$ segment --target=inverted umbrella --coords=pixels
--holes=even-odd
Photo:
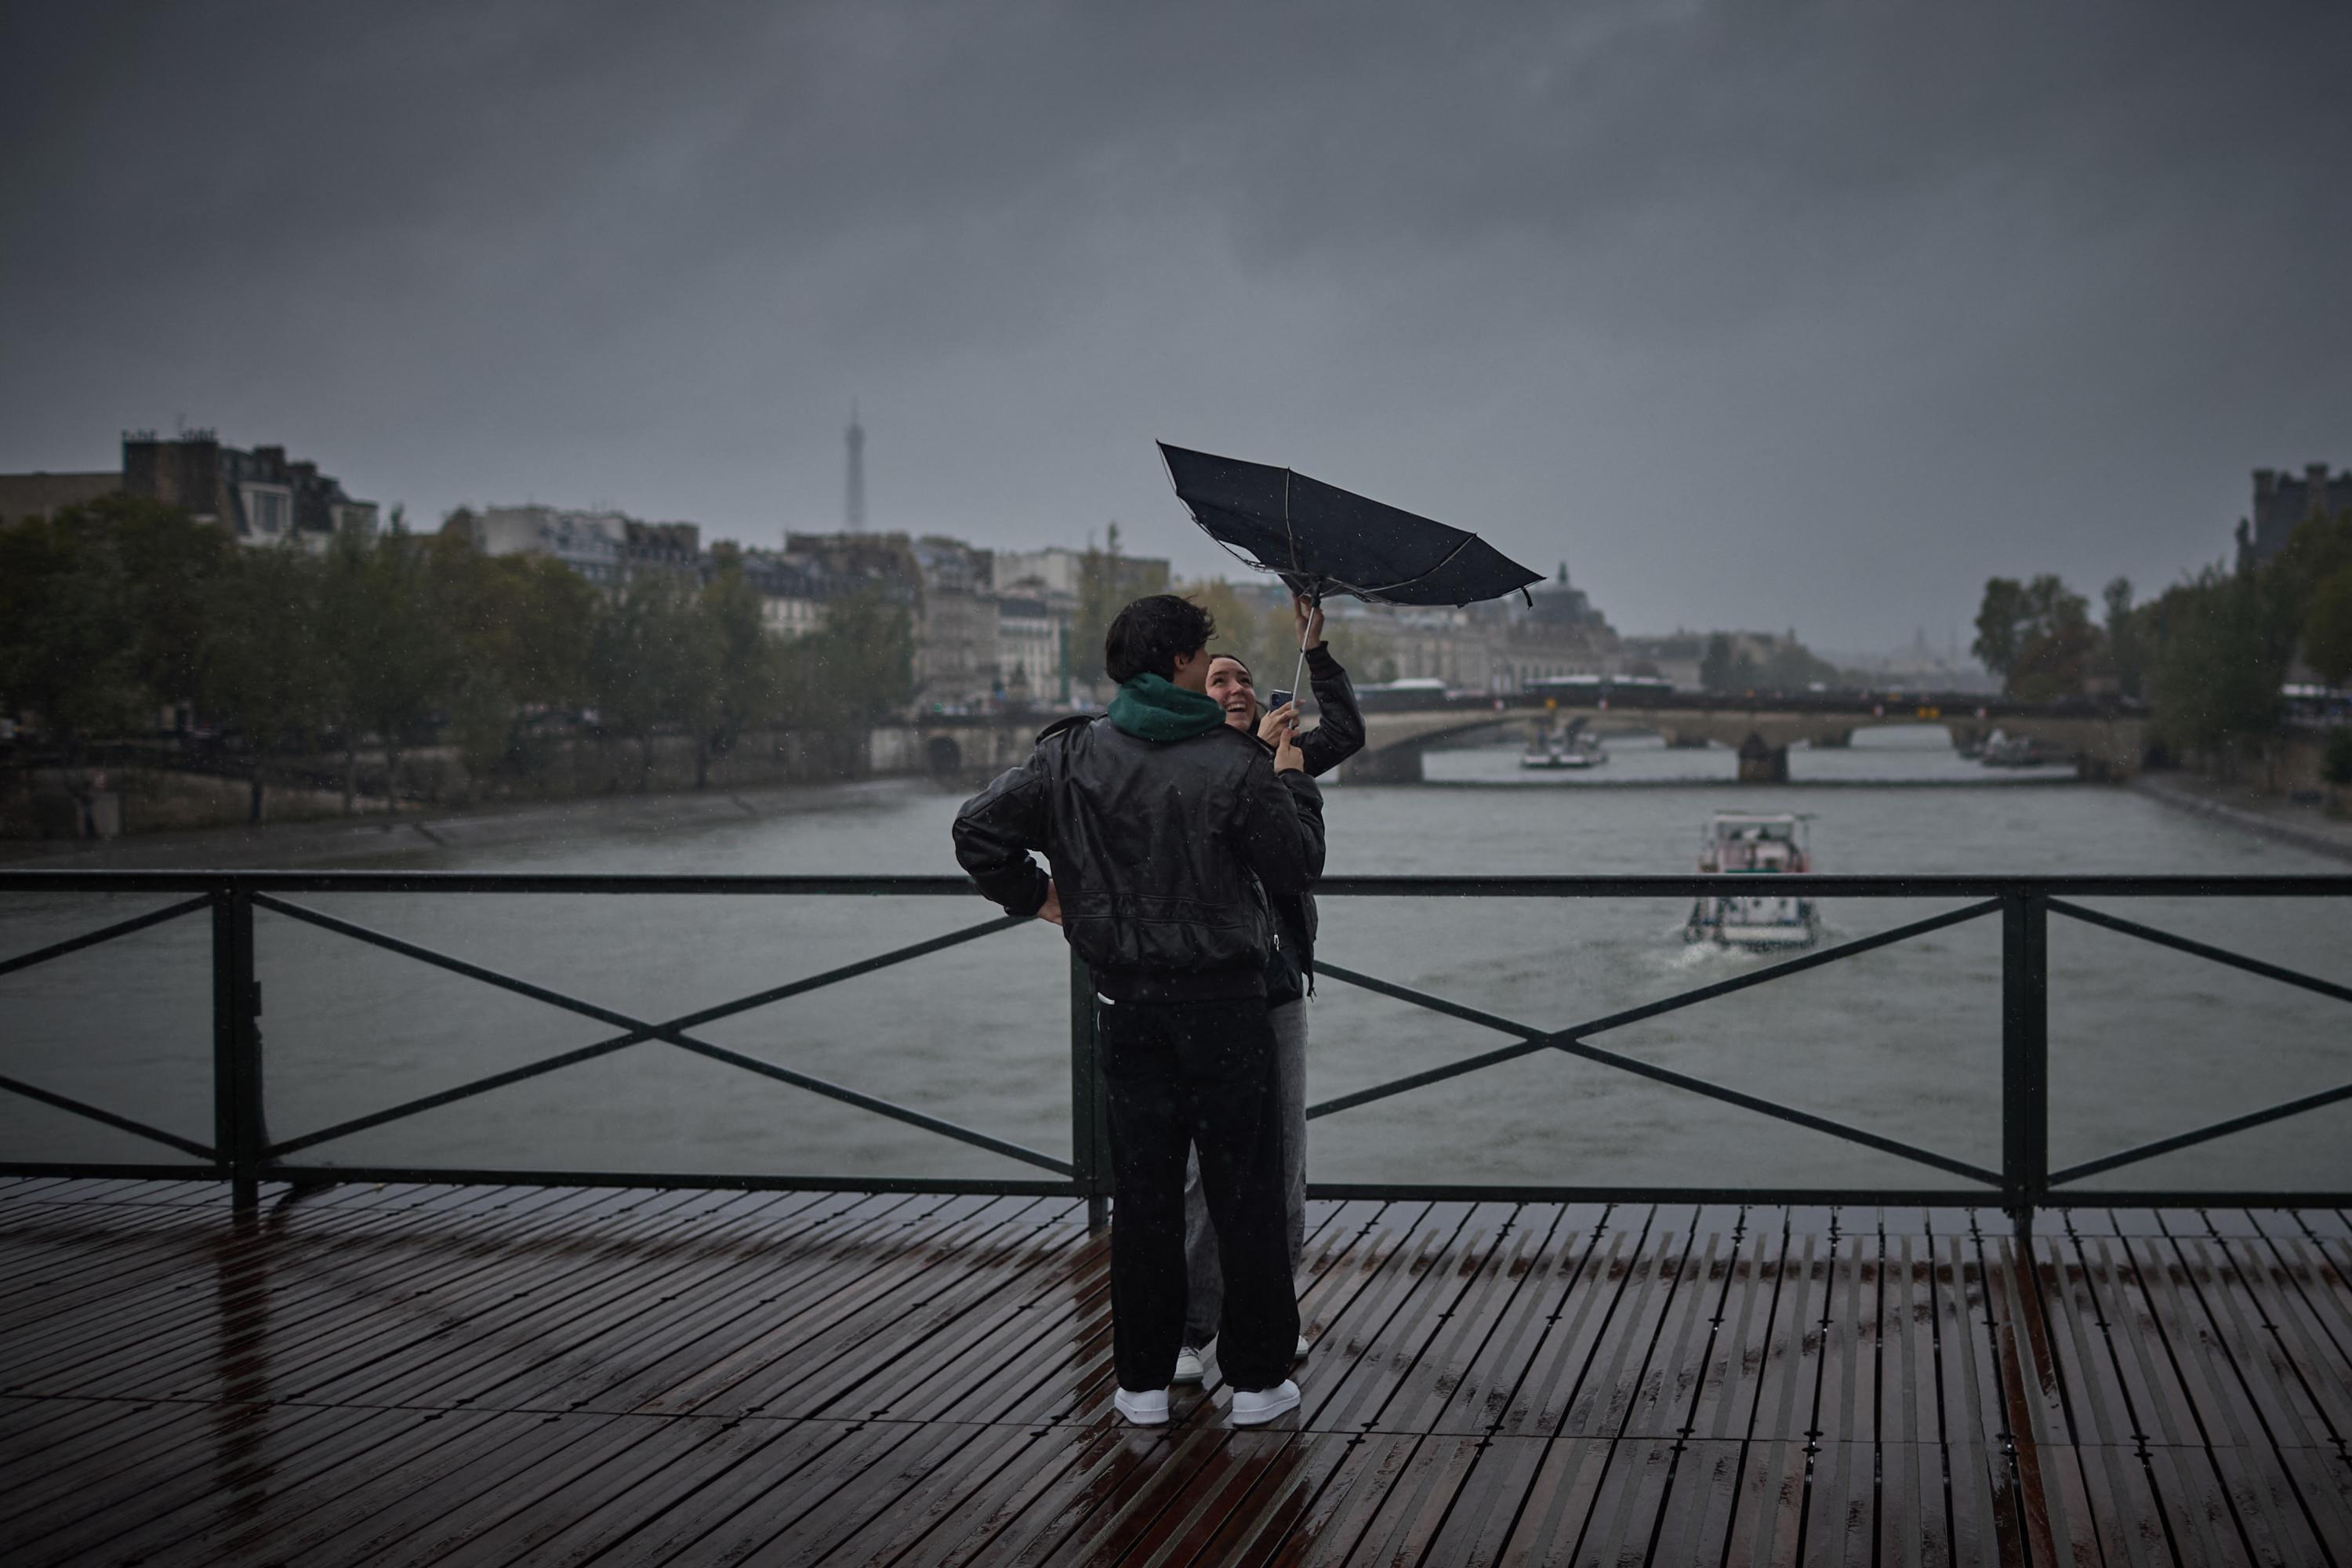
[[[1176,492],[1202,530],[1249,565],[1278,574],[1293,593],[1318,602],[1332,592],[1397,605],[1458,605],[1503,596],[1540,580],[1542,575],[1511,560],[1475,535],[1288,470],[1162,444],[1160,448]]]

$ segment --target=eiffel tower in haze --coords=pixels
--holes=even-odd
[[[863,452],[865,435],[859,420],[856,403],[853,401],[852,417],[845,433],[847,450],[847,466],[845,504],[845,531],[861,534],[866,529],[866,512]]]

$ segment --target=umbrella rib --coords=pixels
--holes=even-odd
[[[1468,535],[1440,561],[1426,571],[1417,575],[1399,582],[1372,588],[1356,590],[1362,594],[1387,593],[1422,582],[1440,572],[1472,543],[1479,542],[1480,536],[1474,533]]]

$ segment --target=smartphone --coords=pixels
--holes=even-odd
[[[1270,693],[1269,703],[1269,710],[1278,709],[1293,701],[1296,694],[1290,690],[1276,689]]]

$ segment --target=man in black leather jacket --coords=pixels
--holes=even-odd
[[[1164,1423],[1186,1307],[1182,1191],[1187,1147],[1197,1149],[1226,1285],[1220,1352],[1238,1426],[1272,1419],[1298,1402],[1286,1373],[1298,1326],[1284,1230],[1265,983],[1273,934],[1260,887],[1270,896],[1302,893],[1322,869],[1320,797],[1288,736],[1277,749],[1226,724],[1223,710],[1202,695],[1213,624],[1204,610],[1169,595],[1131,603],[1113,622],[1106,646],[1106,669],[1121,687],[1107,718],[1065,721],[1045,731],[1031,757],[963,805],[953,828],[958,859],[983,892],[1009,911],[1053,920],[1089,968],[1097,993],[1096,1034],[1108,1100],[1116,1196],[1111,1266],[1118,1409],[1137,1424]],[[1038,848],[1048,856],[1050,877],[1029,858]]]

